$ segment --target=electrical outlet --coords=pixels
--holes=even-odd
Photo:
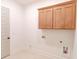
[[[47,37],[43,35],[42,38],[46,38]]]
[[[63,41],[60,41],[60,43],[63,43]]]

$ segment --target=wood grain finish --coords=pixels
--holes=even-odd
[[[76,25],[76,3],[74,3],[70,1],[71,2],[62,3],[49,7],[45,8],[47,7],[40,9],[39,10],[39,28],[42,29],[75,29]]]
[[[48,8],[50,9],[46,9],[46,25],[47,23],[46,28],[50,29],[51,27],[52,29],[52,21],[53,23],[52,18],[52,13],[53,15],[52,11],[53,13],[52,8]]]
[[[44,9],[42,10],[40,10],[39,13],[39,28],[46,28],[46,14]]]
[[[68,4],[70,5],[66,5],[65,8],[65,29],[74,29],[75,27],[75,23],[74,14],[75,10],[74,9],[74,5],[72,4]]]
[[[53,17],[54,15],[53,20],[53,28],[64,28],[64,7],[62,6],[56,6],[58,7],[54,7],[53,10]]]
[[[44,28],[49,28],[47,29],[52,28],[52,8],[47,9],[39,10],[39,20],[40,18],[39,23],[39,28],[46,29]]]

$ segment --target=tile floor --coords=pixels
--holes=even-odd
[[[3,59],[69,59],[71,58],[66,58],[60,57],[54,56],[56,57],[52,56],[53,57],[42,55],[43,54],[40,55],[36,53],[28,51],[23,51],[19,53],[5,58]]]
[[[45,56],[39,55],[33,53],[27,52],[21,52],[21,53],[11,56],[4,58],[5,59],[52,59]]]

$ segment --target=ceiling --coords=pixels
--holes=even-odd
[[[30,3],[33,3],[41,0],[14,0],[17,2],[22,5],[26,5]]]

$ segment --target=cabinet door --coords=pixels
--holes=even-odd
[[[53,20],[54,18],[53,23],[53,28],[56,29],[60,29],[64,28],[64,6],[57,6],[53,8]]]
[[[44,29],[42,28],[46,28],[46,13],[44,9],[43,10],[39,10],[39,28]]]
[[[47,8],[45,9],[39,10],[39,28],[44,29],[51,29],[52,27],[52,8]]]
[[[76,21],[75,16],[75,5],[73,4],[69,4],[65,6],[65,29],[74,29],[75,27],[75,19]]]
[[[53,18],[52,14],[53,14],[52,11],[53,13],[52,8],[49,8],[45,10],[46,12],[46,28],[50,29],[54,26],[52,26],[52,19],[53,21],[52,16]]]

